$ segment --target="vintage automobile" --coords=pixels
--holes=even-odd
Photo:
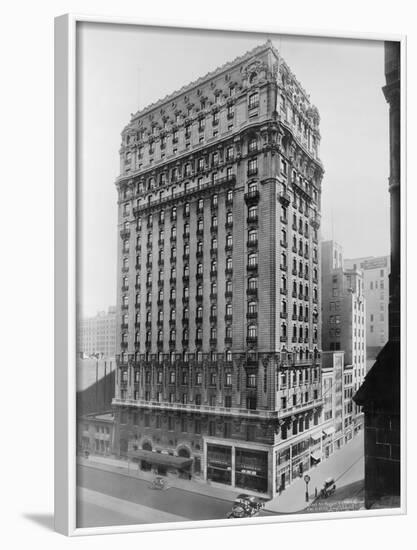
[[[227,518],[239,518],[252,517],[257,515],[264,506],[264,502],[260,499],[257,498],[257,497],[245,494],[239,494],[236,498],[233,504],[232,511],[228,514]]]
[[[329,478],[325,480],[323,487],[320,492],[320,497],[322,498],[326,498],[335,492],[336,488],[336,486],[335,482],[333,478]]]

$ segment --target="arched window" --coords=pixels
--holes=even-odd
[[[252,324],[248,326],[247,333],[249,338],[256,338],[257,336],[257,326]]]

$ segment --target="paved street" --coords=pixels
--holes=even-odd
[[[118,461],[114,460],[114,465],[95,463],[79,463],[78,468],[78,513],[77,522],[80,527],[150,523],[193,520],[224,519],[231,510],[234,493],[229,491],[211,488],[204,484],[200,487],[191,481],[188,491],[186,481],[183,487],[169,487],[162,491],[151,490],[148,480],[128,475],[126,467],[117,469]],[[305,485],[303,479],[297,479],[280,495],[268,502],[261,516],[268,516],[280,514],[323,512],[358,509],[363,506],[363,479],[364,475],[363,434],[359,434],[348,444],[334,453],[331,457],[308,472],[310,476],[310,504],[305,503]],[[330,498],[314,500],[315,487],[319,490],[327,477],[335,478],[337,489]],[[203,494],[205,490],[213,493]]]
[[[231,508],[231,502],[171,487],[163,491],[156,491],[149,488],[149,482],[112,472],[100,470],[92,467],[78,465],[78,486],[82,488],[79,492],[79,503],[78,526],[83,527],[93,525],[100,521],[100,525],[120,525],[136,523],[142,523],[191,520],[224,519],[227,515]],[[118,506],[126,502],[137,506]],[[87,494],[83,489],[91,491]]]

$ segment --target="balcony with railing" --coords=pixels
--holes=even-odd
[[[259,190],[255,189],[257,190],[251,190],[244,194],[244,199],[246,203],[246,204],[251,205],[256,204],[259,202],[260,194]]]
[[[251,215],[247,217],[247,224],[249,224],[253,225],[258,223],[258,215]]]
[[[288,206],[290,204],[291,200],[290,195],[286,192],[281,191],[278,196],[279,200],[284,206]]]
[[[246,318],[249,320],[256,320],[258,316],[258,312],[256,311],[248,311],[246,315]]]
[[[122,228],[120,231],[120,235],[122,239],[126,239],[130,237],[130,228]]]

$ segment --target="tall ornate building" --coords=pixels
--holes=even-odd
[[[115,400],[116,440],[120,454],[127,455],[143,469],[156,469],[161,473],[194,476],[231,486],[273,495],[312,465],[311,455],[320,449],[321,397],[319,233],[322,168],[318,153],[320,140],[318,111],[270,41],[136,113],[122,132],[121,173],[116,182],[119,206],[117,375]]]

